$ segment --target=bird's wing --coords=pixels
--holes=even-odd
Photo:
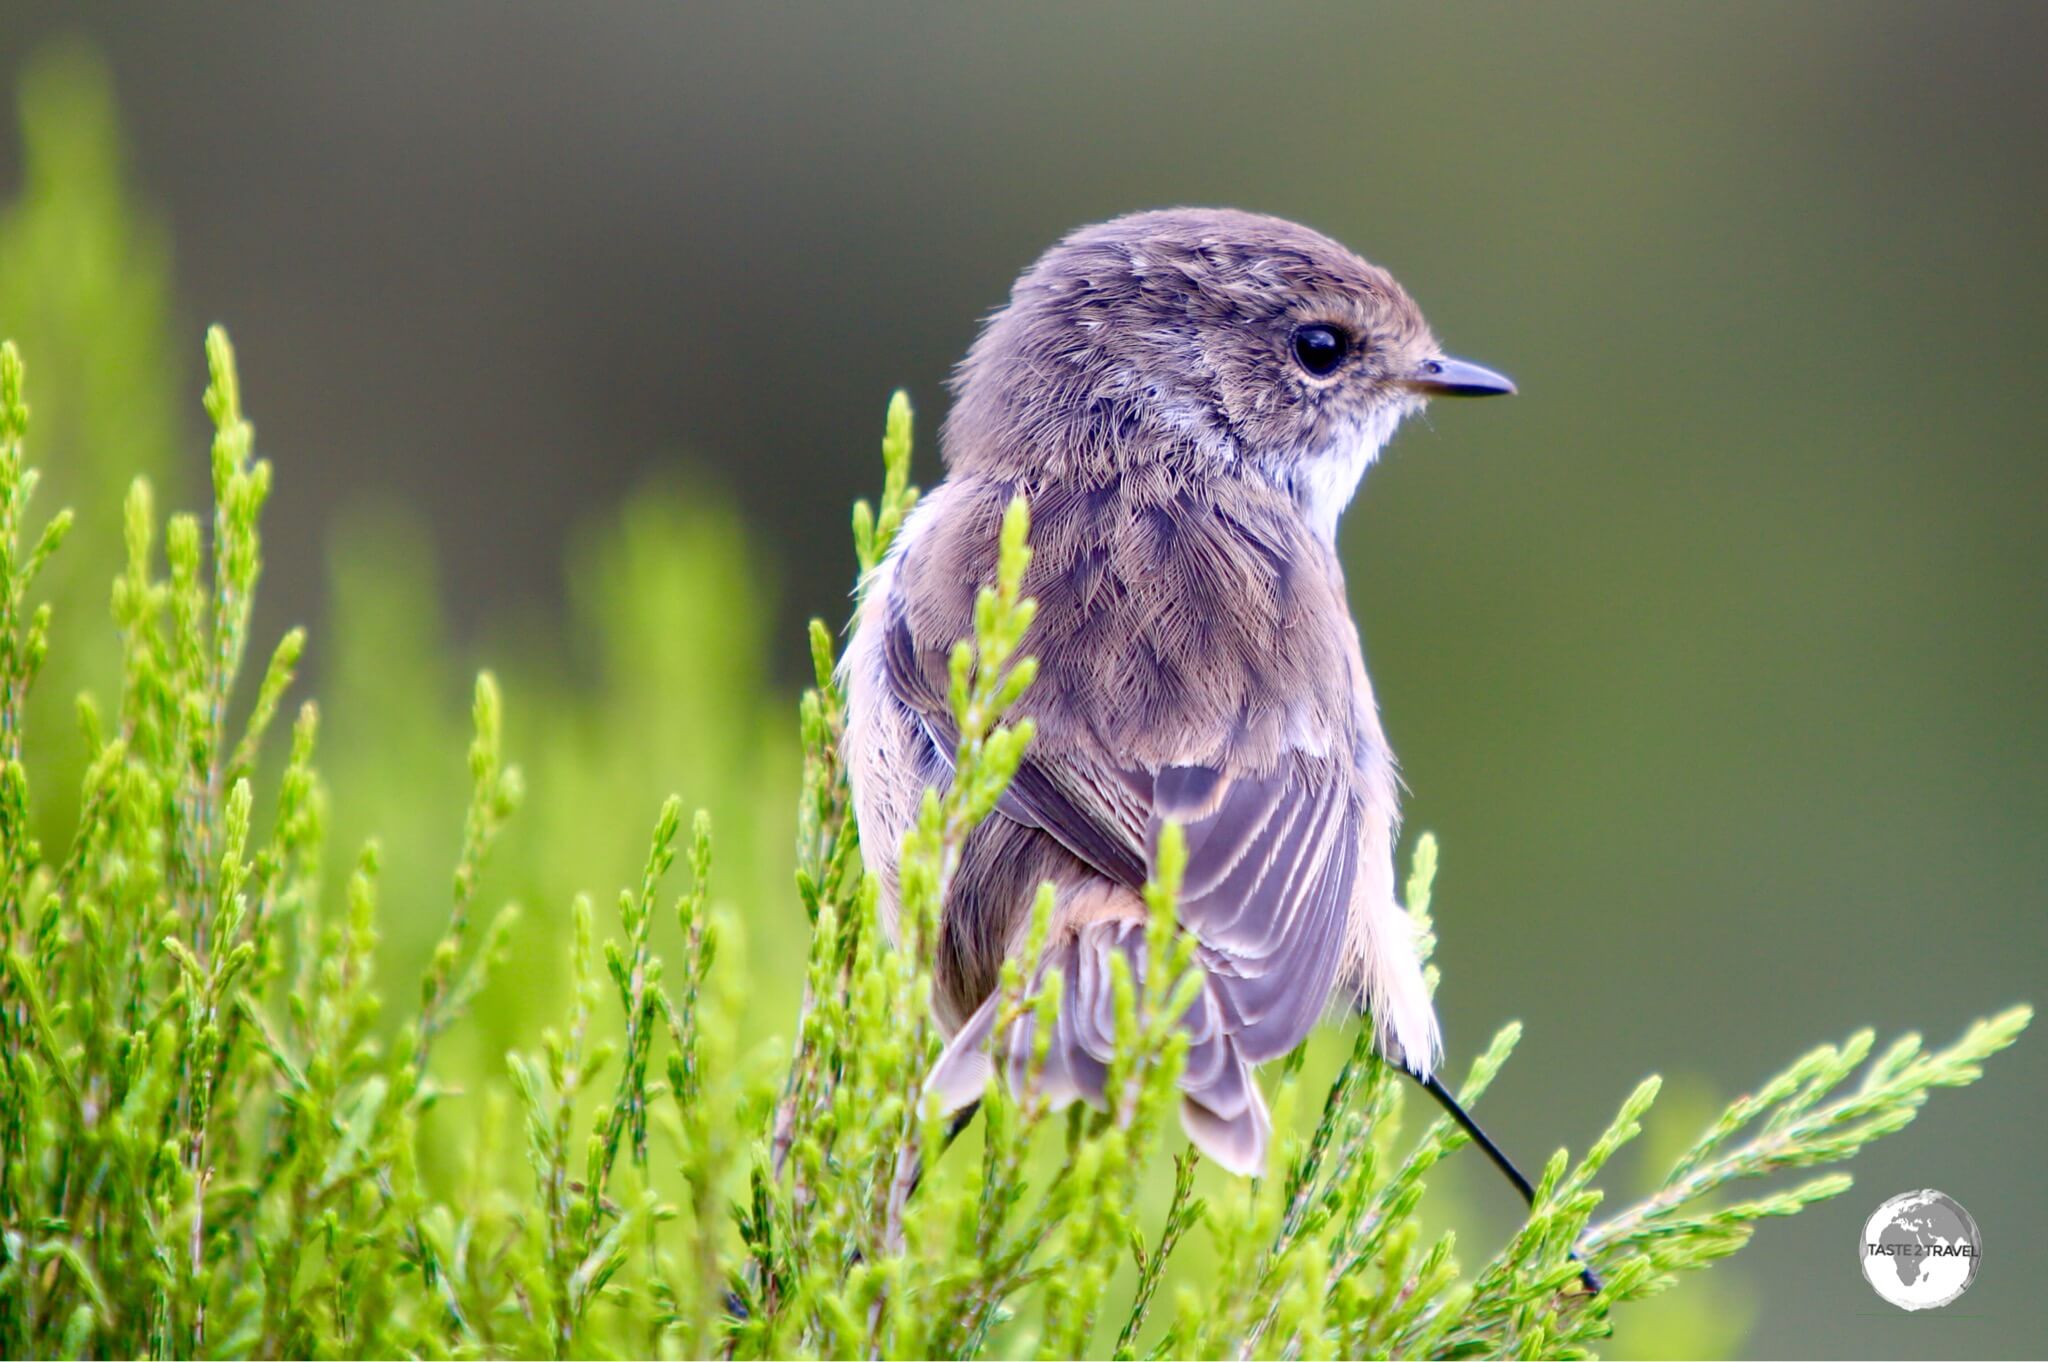
[[[1239,1054],[1255,1062],[1285,1054],[1312,1029],[1339,971],[1362,845],[1361,810],[1350,785],[1328,757],[1286,752],[1268,775],[1236,778],[1210,766],[1184,765],[1134,770],[1071,740],[1058,748],[1034,743],[999,808],[999,814],[1041,830],[1106,879],[1139,890],[1155,867],[1160,830],[1169,819],[1184,829],[1187,854],[1178,918],[1200,941],[1225,1031],[1233,1035]],[[957,738],[937,673],[900,611],[890,611],[885,652],[890,691],[924,726],[936,750],[950,762]]]

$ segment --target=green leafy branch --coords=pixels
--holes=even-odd
[[[148,483],[130,488],[111,608],[122,660],[113,707],[81,698],[77,819],[51,852],[35,836],[26,703],[49,650],[53,611],[34,592],[70,516],[32,526],[25,372],[12,345],[0,345],[0,1349],[8,1355],[186,1355],[1275,1356],[1587,1356],[1621,1310],[1738,1251],[1765,1220],[1801,1211],[1850,1185],[1838,1164],[1915,1119],[1935,1089],[1967,1085],[2030,1024],[2030,1008],[2010,1008],[1935,1051],[1910,1035],[1879,1053],[1869,1032],[1815,1050],[1726,1110],[1643,1199],[1609,1208],[1600,1183],[1652,1110],[1658,1080],[1640,1083],[1576,1161],[1560,1150],[1545,1165],[1527,1223],[1469,1270],[1455,1233],[1423,1228],[1430,1175],[1467,1137],[1443,1118],[1403,1135],[1407,1088],[1354,1023],[1347,1058],[1324,1086],[1300,1051],[1267,1074],[1275,1127],[1272,1177],[1249,1183],[1202,1167],[1174,1130],[1194,945],[1174,922],[1182,842],[1163,834],[1142,953],[1109,962],[1116,1041],[1103,1107],[1054,1112],[1039,1088],[1064,982],[1037,964],[1056,931],[1052,891],[1040,889],[1022,948],[1000,973],[994,1032],[1031,1042],[950,1157],[951,1128],[925,1092],[940,1040],[930,1009],[938,912],[966,836],[995,809],[1027,746],[1029,507],[1011,506],[972,630],[949,659],[955,779],[926,799],[902,851],[894,945],[850,815],[832,635],[812,626],[815,685],[804,697],[796,888],[810,933],[796,1034],[762,1060],[740,1060],[733,1044],[745,965],[737,919],[709,898],[710,822],[665,802],[608,941],[586,895],[571,906],[567,1015],[473,1093],[434,1082],[438,1042],[471,1017],[512,942],[510,908],[476,932],[471,917],[525,784],[506,756],[502,697],[488,672],[475,685],[465,816],[445,921],[406,1016],[385,1018],[377,971],[385,857],[365,845],[332,896],[322,890],[330,800],[315,767],[321,716],[310,702],[294,709],[280,764],[264,760],[305,644],[298,630],[280,638],[252,692],[242,687],[270,471],[256,451],[226,336],[207,343],[214,502],[210,539],[190,514],[160,524]],[[854,515],[863,577],[882,563],[913,506],[909,407],[891,403],[880,502]],[[1466,1072],[1460,1099],[1478,1102],[1520,1038],[1510,1023]],[[1405,896],[1425,944],[1436,843],[1423,837]],[[429,1118],[461,1129],[459,1169],[432,1168]],[[1743,1198],[1738,1185],[1808,1174]]]

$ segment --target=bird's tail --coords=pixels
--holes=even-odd
[[[1116,1023],[1111,954],[1122,953],[1136,982],[1143,983],[1145,923],[1126,916],[1085,922],[1046,951],[1037,977],[1056,967],[1064,983],[1058,1017],[1036,1088],[1057,1109],[1078,1099],[1105,1110],[1108,1063],[1114,1054]],[[1183,1124],[1194,1144],[1223,1167],[1245,1176],[1263,1173],[1271,1122],[1250,1063],[1242,1057],[1226,1028],[1223,1007],[1205,973],[1203,986],[1181,1019],[1191,1041],[1181,1081]],[[949,1042],[934,1068],[929,1085],[946,1110],[956,1110],[978,1100],[1000,1066],[1011,1091],[1022,1091],[1029,1079],[1033,1053],[1033,1020],[1029,1011],[1010,1024],[1006,1037],[994,1037],[1000,993],[984,1001]]]

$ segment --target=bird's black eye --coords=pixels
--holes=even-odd
[[[1293,334],[1292,344],[1295,357],[1304,370],[1315,376],[1326,376],[1340,364],[1348,349],[1348,339],[1344,332],[1331,326],[1317,324],[1299,327]]]

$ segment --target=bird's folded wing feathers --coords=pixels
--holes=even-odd
[[[1179,905],[1179,921],[1197,936],[1226,1030],[1244,1058],[1258,1062],[1286,1053],[1313,1028],[1339,972],[1362,843],[1359,806],[1329,758],[1291,752],[1263,777],[1231,777],[1209,766],[1171,766],[1155,771],[1125,769],[1104,756],[1070,744],[1058,749],[1040,743],[1029,749],[997,813],[1042,830],[1106,878],[1136,891],[1155,865],[1159,831],[1169,819],[1183,828],[1188,855]],[[905,622],[895,617],[885,651],[891,691],[924,725],[935,747],[949,763],[955,747],[954,726]]]

